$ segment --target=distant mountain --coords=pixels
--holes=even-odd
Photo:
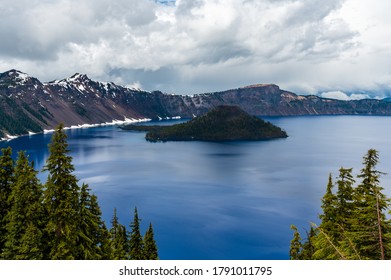
[[[214,108],[209,112],[204,115],[195,118],[185,123],[176,124],[171,126],[143,126],[129,125],[122,128],[126,130],[149,131],[146,135],[146,139],[153,142],[160,141],[224,141],[251,140],[267,140],[277,138],[287,138],[286,132],[270,123],[256,117],[250,115],[238,107],[234,106],[221,105]]]
[[[37,79],[17,70],[11,70],[0,74],[0,136],[28,134],[54,128],[58,123],[63,122],[66,126],[103,123],[110,122],[114,120],[135,119],[165,119],[179,116],[189,118],[204,114],[212,108],[221,105],[235,105],[239,106],[251,115],[272,116],[350,114],[385,115],[391,115],[391,103],[386,101],[370,99],[349,101],[345,101],[323,98],[316,96],[302,96],[280,89],[277,85],[269,84],[261,84],[219,92],[199,94],[193,96],[165,94],[159,91],[148,92],[120,86],[110,82],[105,83],[94,81],[82,74],[77,74],[65,79],[42,83]]]

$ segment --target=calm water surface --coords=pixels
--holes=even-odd
[[[289,117],[267,118],[288,132],[289,138],[270,141],[223,143],[189,142],[148,143],[144,139],[144,133],[123,131],[116,127],[101,127],[68,131],[69,143],[77,175],[81,182],[89,183],[92,190],[98,197],[105,221],[109,227],[114,207],[116,206],[121,223],[128,225],[132,219],[134,206],[138,207],[143,232],[149,223],[153,223],[161,259],[289,259],[289,243],[292,237],[290,225],[294,224],[304,232],[310,222],[317,222],[320,209],[320,200],[325,190],[329,172],[336,176],[340,167],[353,167],[356,175],[361,168],[362,157],[370,147],[379,150],[380,158],[379,170],[391,173],[391,148],[389,144],[391,135],[391,117],[337,116]],[[38,169],[42,169],[48,155],[47,146],[51,137],[50,133],[26,137],[22,137],[6,143],[2,142],[1,146],[11,145],[14,150],[26,150]],[[387,195],[391,196],[391,176],[384,176],[381,181]],[[44,182],[47,176],[40,173],[40,177]]]

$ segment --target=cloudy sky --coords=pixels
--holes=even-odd
[[[301,94],[315,94],[343,98],[354,98],[391,95],[391,1],[387,0],[187,0],[165,1],[143,0],[0,0],[0,73],[15,68],[45,81],[64,78],[78,72],[87,74],[92,79],[139,87],[146,90],[159,90],[169,93],[189,94],[222,90],[258,83],[274,83],[285,89]]]

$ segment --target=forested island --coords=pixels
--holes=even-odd
[[[221,105],[223,106],[218,106],[202,116],[195,118],[185,123],[177,124],[170,126],[159,126],[129,125],[122,127],[124,130],[143,131],[147,131],[146,140],[153,142],[162,141],[217,141],[215,142],[224,141],[253,140],[267,140],[277,138],[286,138],[288,134],[280,128],[255,116],[250,115],[240,108],[236,106]]]

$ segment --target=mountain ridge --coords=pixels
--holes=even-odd
[[[20,71],[13,69],[0,74],[0,136],[28,134],[30,132],[41,132],[45,129],[51,129],[61,122],[66,126],[112,122],[114,120],[137,119],[163,119],[177,117],[190,118],[204,114],[214,107],[221,105],[237,105],[251,115],[268,116],[325,115],[353,115],[357,114],[374,115],[391,115],[391,103],[386,101],[372,99],[345,101],[320,97],[312,95],[304,96],[280,89],[276,84],[258,84],[217,92],[196,94],[192,96],[167,94],[157,91],[150,92],[121,86],[111,82],[100,82],[92,80],[85,74],[76,73],[70,77],[45,83]]]

